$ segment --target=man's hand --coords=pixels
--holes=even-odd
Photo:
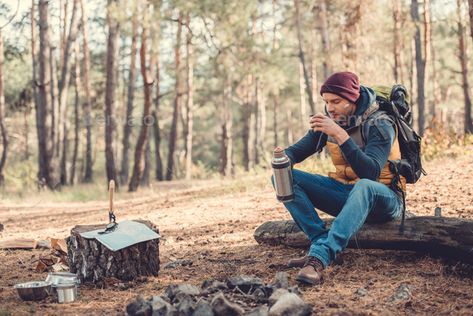
[[[309,122],[311,128],[315,131],[319,131],[326,134],[331,137],[335,139],[339,145],[343,144],[349,137],[348,133],[341,127],[331,118],[326,116],[321,113],[317,113],[311,117]]]

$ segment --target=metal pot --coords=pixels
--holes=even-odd
[[[22,283],[14,285],[14,287],[17,291],[22,300],[29,301],[40,301],[47,297],[51,292],[51,284],[44,281],[33,281],[31,282]]]
[[[67,303],[74,302],[77,298],[77,284],[73,283],[60,283],[52,286],[55,290],[57,294],[58,303]]]

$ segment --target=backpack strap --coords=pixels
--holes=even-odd
[[[396,123],[393,117],[389,115],[386,111],[381,110],[377,110],[369,115],[363,123],[361,127],[361,132],[363,141],[366,145],[367,141],[367,138],[369,134],[369,130],[371,126],[375,126],[383,137],[387,140],[388,136],[384,130],[376,126],[376,121],[380,120],[384,120],[386,123],[389,122],[393,125],[396,131],[396,138],[397,136],[397,128]],[[390,186],[393,191],[401,198],[402,202],[402,212],[401,223],[399,229],[400,233],[404,232],[405,217],[406,207],[406,200],[405,193],[402,188],[400,184],[400,171],[396,162],[394,161],[388,160],[390,166],[390,170],[394,173],[394,177],[392,181]]]
[[[367,144],[368,136],[370,127],[375,126],[385,140],[389,137],[386,132],[382,129],[377,127],[377,121],[382,120],[387,123],[388,122],[394,126],[395,126],[395,122],[391,116],[386,112],[382,110],[379,110],[379,106],[376,110],[368,114],[363,121],[361,125],[361,133],[364,144]]]

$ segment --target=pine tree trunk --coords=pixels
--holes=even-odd
[[[48,17],[49,13],[47,0],[39,0],[39,30],[40,46],[38,59],[39,63],[39,74],[38,93],[37,116],[38,140],[39,166],[38,179],[41,183],[45,183],[51,189],[56,189],[58,184],[57,166],[54,154],[54,140],[52,132],[53,126],[53,109],[51,103],[51,60],[50,55],[51,51],[50,46],[50,37]]]
[[[29,142],[29,134],[30,130],[29,121],[29,117],[31,108],[29,107],[32,105],[28,104],[27,104],[26,108],[23,114],[24,129],[25,141],[25,147],[24,156],[23,160],[29,160],[30,155]]]
[[[85,0],[80,0],[81,8],[81,25],[83,41],[83,58],[84,80],[85,95],[84,118],[86,130],[86,139],[85,162],[85,169],[83,179],[84,182],[91,182],[93,178],[93,170],[92,147],[92,111],[91,86],[89,72],[90,67],[88,43],[88,30],[87,13]]]
[[[34,105],[35,117],[36,122],[39,121],[37,108],[39,104],[38,98],[37,83],[37,71],[36,48],[36,16],[35,9],[36,5],[35,0],[31,0],[30,22],[31,26],[30,31],[31,29],[31,47],[32,69],[32,83],[33,101]],[[39,133],[38,124],[36,124],[36,128],[37,136]],[[38,166],[39,164],[39,160],[40,156],[38,154]]]
[[[307,123],[306,117],[307,119],[307,110],[305,96],[304,80],[303,67],[302,63],[299,60],[299,93],[300,97],[299,110],[300,117],[299,118],[299,124],[298,133],[304,134],[302,133],[306,130],[305,126],[306,121]]]
[[[468,63],[467,48],[467,44],[465,40],[464,28],[464,24],[462,15],[461,0],[457,0],[458,38],[459,36],[459,57],[461,66],[462,82],[462,87],[463,91],[465,108],[464,113],[464,133],[473,133],[473,125],[471,115],[471,111],[472,103],[470,95],[470,89],[468,79]]]
[[[170,181],[173,177],[174,169],[174,154],[176,146],[177,141],[178,129],[178,120],[180,115],[181,97],[181,76],[180,72],[181,68],[180,63],[181,65],[180,47],[181,43],[182,23],[182,13],[179,13],[177,32],[176,36],[175,55],[175,69],[176,73],[175,80],[175,93],[173,114],[172,121],[171,129],[169,139],[169,146],[167,164],[166,180]]]
[[[423,0],[423,12],[424,34],[424,40],[423,47],[424,51],[423,54],[424,78],[424,82],[432,81],[432,78],[428,78],[431,71],[432,66],[431,64],[435,62],[431,57],[432,49],[432,45],[431,41],[432,37],[431,22],[430,10],[431,12],[430,4],[430,0]],[[426,93],[424,92],[425,99],[424,103],[424,107],[426,107],[433,101],[432,94]],[[428,84],[424,84],[424,91],[426,88]],[[424,116],[427,113],[423,112]]]
[[[81,83],[80,60],[79,51],[79,44],[77,41],[75,44],[75,76],[74,80],[75,88],[75,94],[74,117],[74,141],[72,161],[71,166],[70,178],[69,182],[71,186],[75,183],[76,168],[78,153],[80,138],[80,105]]]
[[[192,157],[193,135],[193,113],[194,109],[193,94],[193,55],[192,34],[190,30],[190,19],[188,14],[186,18],[186,23],[188,30],[186,43],[187,57],[186,61],[187,75],[187,91],[186,114],[186,126],[185,149],[185,176],[186,180],[190,180],[192,176]]]
[[[414,37],[415,41],[415,48],[417,80],[417,94],[418,116],[418,131],[420,135],[423,135],[424,130],[424,126],[425,98],[425,71],[424,58],[422,55],[422,46],[421,39],[420,20],[418,6],[418,0],[411,0],[411,16],[415,25],[415,33]]]
[[[68,5],[70,1],[66,0],[59,0],[60,15],[60,19],[62,23],[62,24],[60,28],[60,63],[64,60],[64,56],[66,43],[67,26],[68,12]],[[58,65],[61,67],[62,64]],[[63,5],[62,3],[64,1]]]
[[[105,100],[105,145],[106,167],[107,181],[114,180],[116,182],[116,168],[114,150],[114,143],[115,139],[114,135],[115,125],[114,114],[116,103],[115,97],[116,75],[116,53],[118,49],[118,22],[111,15],[110,6],[118,2],[115,0],[108,0],[108,10],[107,14],[108,34],[107,44],[106,67],[106,77]]]
[[[0,27],[0,131],[2,139],[2,151],[0,159],[0,186],[3,186],[5,181],[4,172],[4,168],[6,163],[8,151],[9,143],[9,139],[6,127],[4,118],[5,114],[5,109],[4,86],[3,70],[4,62],[4,58],[3,37],[2,30]]]
[[[320,29],[322,40],[323,62],[323,67],[324,79],[325,81],[332,72],[331,53],[331,49],[329,33],[328,25],[327,10],[327,0],[320,0]]]
[[[257,164],[261,164],[261,158],[264,158],[265,150],[266,125],[266,106],[260,78],[256,78],[255,85],[255,94],[257,109],[256,117],[257,119],[257,123],[255,132],[257,133],[257,142],[255,144],[257,151],[257,156],[254,157],[258,160]]]
[[[159,56],[159,52],[156,48],[156,50],[152,52],[154,55],[154,60],[156,71],[156,88],[155,107],[152,113],[154,124],[153,123],[154,128],[153,130],[154,134],[155,148],[155,169],[156,167],[155,179],[159,181],[164,181],[163,164],[160,147],[161,141],[161,132],[158,117],[160,112],[159,108],[160,104],[160,73]],[[155,37],[153,38],[155,42],[154,47],[159,47],[159,35],[160,31],[159,27],[159,23],[155,23],[156,27]],[[160,18],[158,15],[158,20]]]
[[[469,7],[468,12],[469,10],[470,29],[470,34],[473,40],[473,0],[468,0]]]
[[[227,74],[227,78],[225,80],[223,93],[222,112],[222,122],[221,129],[222,127],[221,146],[221,159],[220,172],[224,177],[232,175],[232,155],[233,151],[232,134],[232,126],[233,116],[232,112],[231,103],[232,90],[230,77]]]
[[[296,14],[295,18],[298,43],[299,54],[299,58],[303,68],[303,72],[305,83],[305,89],[308,96],[309,105],[312,112],[315,112],[315,105],[314,101],[312,97],[312,93],[311,89],[312,85],[310,81],[307,65],[305,58],[303,47],[303,40],[300,22],[300,4],[299,0],[294,0],[295,10],[296,10]]]
[[[60,158],[60,150],[59,146],[60,144],[59,140],[60,134],[60,116],[58,94],[57,64],[56,53],[55,54],[56,48],[53,43],[50,42],[50,62],[49,62],[51,78],[50,89],[51,96],[52,116],[52,124],[51,135],[53,143],[53,154],[56,160]],[[51,32],[49,36],[51,37]]]
[[[257,167],[260,163],[260,154],[261,156],[260,147],[260,143],[261,117],[261,113],[258,92],[259,94],[258,87],[258,83],[259,79],[257,76],[254,81],[254,85],[253,89],[254,93],[253,95],[254,109],[255,120],[254,129],[254,141],[253,145],[254,153],[254,163]]]
[[[415,101],[417,97],[416,89],[415,91],[416,82],[415,78],[417,78],[416,59],[415,38],[413,37],[411,41],[410,50],[410,58],[409,81],[409,88],[411,92],[411,103],[414,103],[414,99]],[[417,125],[418,121],[416,119],[416,114],[413,108],[412,113],[412,123],[415,130],[418,130]]]
[[[142,161],[144,154],[145,147],[148,142],[149,130],[149,119],[151,110],[153,81],[154,67],[153,61],[149,63],[149,71],[146,62],[146,56],[148,49],[147,45],[149,29],[144,25],[142,30],[140,54],[141,75],[143,79],[144,97],[144,103],[143,116],[141,122],[141,127],[136,146],[134,156],[134,164],[132,176],[129,185],[129,192],[136,191],[140,183],[143,173],[144,165]],[[147,14],[148,6],[145,6],[143,21],[144,20],[147,24],[149,20]]]
[[[431,72],[432,76],[431,80],[433,93],[433,97],[430,101],[430,112],[432,116],[432,120],[434,124],[438,122],[437,113],[437,105],[439,105],[441,101],[441,93],[438,81],[437,69],[436,64],[436,51],[434,46],[433,37],[433,33],[431,30],[429,35],[430,39],[430,53],[432,62],[431,63]],[[432,9],[431,5],[428,6],[429,14],[429,24],[432,25]]]
[[[253,150],[253,132],[254,116],[253,105],[251,95],[252,80],[252,76],[248,74],[246,81],[244,85],[244,99],[242,119],[242,131],[243,153],[243,163],[244,167],[247,172],[253,167],[253,157],[254,159]]]
[[[286,139],[288,144],[293,144],[294,140],[293,130],[292,129],[293,124],[292,119],[292,110],[288,107],[287,106],[286,113],[286,119],[287,117],[286,124]]]
[[[278,123],[279,119],[279,95],[274,95],[272,96],[273,102],[273,120],[274,140],[274,147],[276,147],[280,146],[279,143],[279,127]]]
[[[151,130],[152,129],[148,128],[148,137],[145,148],[144,155],[144,167],[142,176],[140,181],[140,185],[145,187],[149,186],[150,182],[150,178],[151,160],[150,162],[151,156],[151,148],[150,144],[151,140]]]
[[[138,28],[138,18],[137,9],[135,6],[132,18],[132,35],[131,48],[130,65],[128,81],[127,100],[126,118],[124,124],[122,146],[122,158],[120,176],[120,180],[123,185],[128,182],[129,172],[129,161],[130,139],[132,132],[133,122],[132,118],[134,103],[134,96],[136,81],[136,58],[137,50]]]
[[[403,63],[402,52],[403,46],[402,44],[403,40],[400,33],[402,26],[401,5],[401,0],[392,0],[393,10],[393,16],[394,26],[393,33],[394,31],[393,42],[394,64],[393,74],[394,72],[394,79],[396,83],[404,83],[403,72]]]
[[[164,179],[163,166],[162,159],[160,151],[161,136],[159,123],[157,114],[156,110],[152,113],[155,124],[153,125],[154,127],[153,132],[154,130],[155,148],[155,158],[156,168],[155,179],[159,181],[163,181]],[[158,102],[160,101],[155,101]]]
[[[310,70],[311,88],[312,98],[314,102],[314,108],[312,114],[314,114],[318,112],[317,105],[318,86],[317,69],[317,50],[316,43],[318,42],[317,33],[317,29],[314,27],[310,33],[311,34],[310,55],[311,56],[310,63]],[[304,123],[304,126],[306,126],[307,118]]]
[[[78,10],[79,0],[74,0],[70,28],[64,50],[64,58],[62,62],[61,78],[59,82],[59,99],[60,119],[61,123],[57,128],[62,129],[62,133],[60,133],[59,142],[62,142],[61,167],[60,174],[61,184],[63,185],[67,184],[67,167],[68,140],[67,133],[68,129],[67,110],[67,100],[70,77],[70,71],[71,65],[70,58],[72,49],[72,45],[74,45],[78,32]]]

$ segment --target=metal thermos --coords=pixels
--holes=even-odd
[[[288,202],[294,200],[293,177],[292,179],[291,161],[287,156],[282,148],[278,147],[273,152],[272,166],[274,178],[274,184],[276,192],[276,196],[279,201],[284,202]]]

